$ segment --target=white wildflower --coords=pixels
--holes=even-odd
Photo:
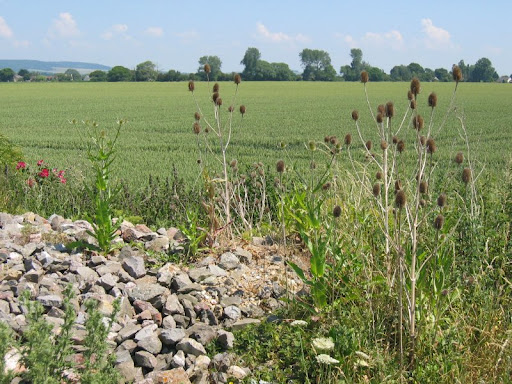
[[[308,325],[308,323],[306,321],[302,320],[295,320],[290,323],[291,326],[304,327]]]
[[[354,365],[356,366],[354,367],[369,367],[369,363],[367,361],[360,359],[358,359]]]
[[[337,364],[340,362],[328,355],[324,354],[321,354],[316,356],[316,360],[320,363],[328,365],[333,364]]]
[[[361,358],[366,360],[370,360],[371,359],[370,356],[365,353],[361,351],[356,351],[355,354]]]
[[[316,338],[312,340],[313,347],[317,350],[326,351],[328,351],[334,349],[334,343],[332,339],[333,338],[326,338],[320,337],[322,338]]]

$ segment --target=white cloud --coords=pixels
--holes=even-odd
[[[67,38],[79,36],[80,32],[77,26],[76,22],[71,14],[67,12],[60,13],[58,18],[53,20],[52,24],[49,31],[49,36],[52,38]]]
[[[7,38],[11,38],[13,35],[13,33],[11,29],[8,25],[4,18],[0,16],[0,37]]]
[[[404,40],[402,35],[399,31],[395,30],[391,30],[391,31],[383,33],[368,32],[363,36],[362,41],[371,44],[384,46],[388,46],[395,50],[400,50],[403,46]]]
[[[302,43],[310,42],[311,40],[310,38],[302,34],[298,34],[295,36],[291,36],[286,34],[282,32],[270,32],[268,28],[262,23],[257,23],[257,36],[262,38],[268,41],[277,43],[290,42],[294,42],[294,41]]]
[[[164,33],[162,28],[160,27],[148,27],[144,32],[144,34],[153,37],[162,37]]]
[[[194,30],[190,30],[182,32],[173,34],[177,37],[181,39],[182,43],[188,43],[195,40],[199,39],[200,36],[198,32]]]
[[[427,48],[432,49],[439,49],[448,48],[452,47],[451,36],[449,32],[443,28],[437,27],[433,24],[432,20],[428,18],[421,20],[422,30],[426,36],[425,39],[425,44]]]
[[[113,25],[101,35],[102,38],[106,40],[110,40],[116,36],[121,36],[126,38],[129,39],[129,37],[126,33],[129,27],[125,24],[116,24],[114,25]]]

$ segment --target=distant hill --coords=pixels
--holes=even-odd
[[[61,61],[53,62],[30,60],[0,60],[0,69],[5,68],[10,68],[17,73],[21,69],[26,69],[30,71],[45,73],[62,73],[69,69],[76,69],[82,74],[87,74],[95,70],[100,70],[107,71],[111,69],[110,67],[103,65],[94,63],[76,62]]]

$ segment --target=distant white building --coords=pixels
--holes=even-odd
[[[502,76],[496,81],[499,83],[512,83],[512,78],[508,76]]]

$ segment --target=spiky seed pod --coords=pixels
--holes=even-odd
[[[286,147],[286,143],[284,141],[280,141],[279,145],[282,149]]]
[[[217,106],[221,106],[223,102],[222,98],[218,97],[216,100],[216,104]]]
[[[209,133],[209,127],[206,127],[205,129],[205,133]]]
[[[428,99],[428,103],[429,107],[434,108],[437,106],[437,94],[434,92],[433,92],[429,95]]]
[[[464,168],[463,170],[462,177],[462,181],[466,184],[467,184],[471,181],[472,177],[471,169],[469,168]]]
[[[463,79],[462,72],[459,66],[455,65],[452,68],[452,70],[453,80],[458,83],[460,81]]]
[[[411,101],[415,98],[414,97],[413,93],[409,90],[407,94],[407,97],[409,101]]]
[[[390,101],[386,103],[385,114],[386,112],[386,117],[391,118],[394,116],[394,106],[393,102]]]
[[[353,110],[352,113],[352,119],[355,121],[357,121],[359,117],[358,111],[357,110]]]
[[[419,79],[415,77],[416,78],[413,78],[410,85],[410,89],[412,93],[415,97],[420,93],[420,83]]]
[[[437,205],[441,208],[442,208],[446,205],[447,199],[447,195],[445,193],[441,193],[438,197],[437,201]]]
[[[378,171],[376,174],[376,178],[377,180],[381,180],[382,178],[382,172]]]
[[[436,152],[437,147],[436,146],[435,140],[432,138],[428,138],[426,144],[427,152],[432,154]]]
[[[395,196],[395,206],[399,209],[401,209],[405,207],[406,201],[406,195],[404,191],[402,190],[398,190]]]
[[[455,157],[454,159],[455,163],[459,164],[459,165],[463,163],[464,159],[464,156],[462,152],[458,152]]]
[[[201,164],[201,159],[197,159],[197,164]]]
[[[420,207],[424,207],[428,204],[427,203],[425,199],[420,199]]]
[[[333,211],[333,215],[335,218],[339,218],[341,215],[341,207],[339,205],[335,205],[337,206],[334,206]]]
[[[383,115],[385,115],[385,106],[382,104],[380,104],[377,108],[377,113]]]
[[[246,113],[246,109],[245,105],[240,105],[240,109],[239,107],[240,112],[242,115],[242,116]]]
[[[367,71],[362,71],[360,76],[362,84],[363,83],[367,83],[369,80],[369,75]]]
[[[218,83],[217,83],[215,83],[213,87],[213,91],[214,93],[217,92],[218,94],[220,87]]]
[[[370,151],[372,147],[372,142],[369,140],[368,140],[365,145],[368,151]]]
[[[228,112],[231,113],[234,111],[234,108],[231,104],[228,108]]]
[[[325,191],[329,190],[331,187],[331,183],[329,182],[327,182],[322,185],[322,189]]]
[[[402,189],[402,184],[400,180],[396,180],[395,183],[394,188],[395,186],[395,191],[398,191]]]
[[[426,194],[428,191],[428,183],[424,180],[420,182],[419,186],[419,190],[421,194]]]
[[[383,114],[379,113],[378,113],[376,117],[376,119],[377,123],[381,124],[383,121]]]
[[[399,140],[397,136],[395,134],[392,138],[392,143],[396,145],[397,144]]]
[[[316,144],[315,142],[311,140],[311,141],[308,142],[308,147],[311,151],[315,151],[316,149]]]
[[[424,120],[422,116],[420,115],[418,115],[413,118],[413,126],[416,130],[420,131],[424,126]]]
[[[188,83],[188,87],[189,91],[193,92],[195,88],[195,84],[193,80],[190,80]]]
[[[444,224],[444,220],[445,220],[444,216],[442,214],[438,214],[436,218],[434,220],[434,227],[437,231],[441,230]]]
[[[380,146],[382,150],[386,150],[388,148],[388,144],[387,141],[383,140],[381,140]]]
[[[204,67],[205,74],[206,72],[207,74],[211,72],[211,68],[209,64],[205,64]]]
[[[351,145],[352,138],[350,133],[347,133],[345,136],[344,141],[345,145],[349,146],[350,145]]]
[[[419,142],[421,146],[425,146],[426,142],[426,137],[422,135],[423,136],[420,136]]]
[[[230,162],[230,167],[233,168],[235,168],[237,165],[237,161],[238,160],[234,159]]]
[[[403,140],[399,140],[397,144],[397,149],[399,153],[402,153],[405,149],[405,142]]]
[[[331,137],[329,136],[325,136],[324,139],[324,143],[328,144],[330,141]]]
[[[240,74],[235,74],[234,79],[235,84],[237,84],[237,85],[241,83],[241,78]]]
[[[214,92],[212,95],[212,99],[215,104],[218,98],[219,98],[219,94],[218,92]]]
[[[410,108],[413,110],[415,110],[417,105],[416,100],[414,99],[410,101]]]
[[[372,191],[374,196],[377,197],[379,196],[381,191],[381,187],[379,183],[375,183],[373,186]]]
[[[330,144],[335,145],[337,144],[338,140],[336,136],[331,136],[330,139]]]
[[[283,160],[279,160],[276,164],[276,169],[278,173],[283,173],[285,169],[285,164]]]
[[[193,125],[193,130],[196,135],[198,135],[200,133],[201,129],[200,124],[196,121]]]
[[[194,117],[196,121],[199,121],[201,118],[201,114],[200,116],[199,112],[195,112]]]

